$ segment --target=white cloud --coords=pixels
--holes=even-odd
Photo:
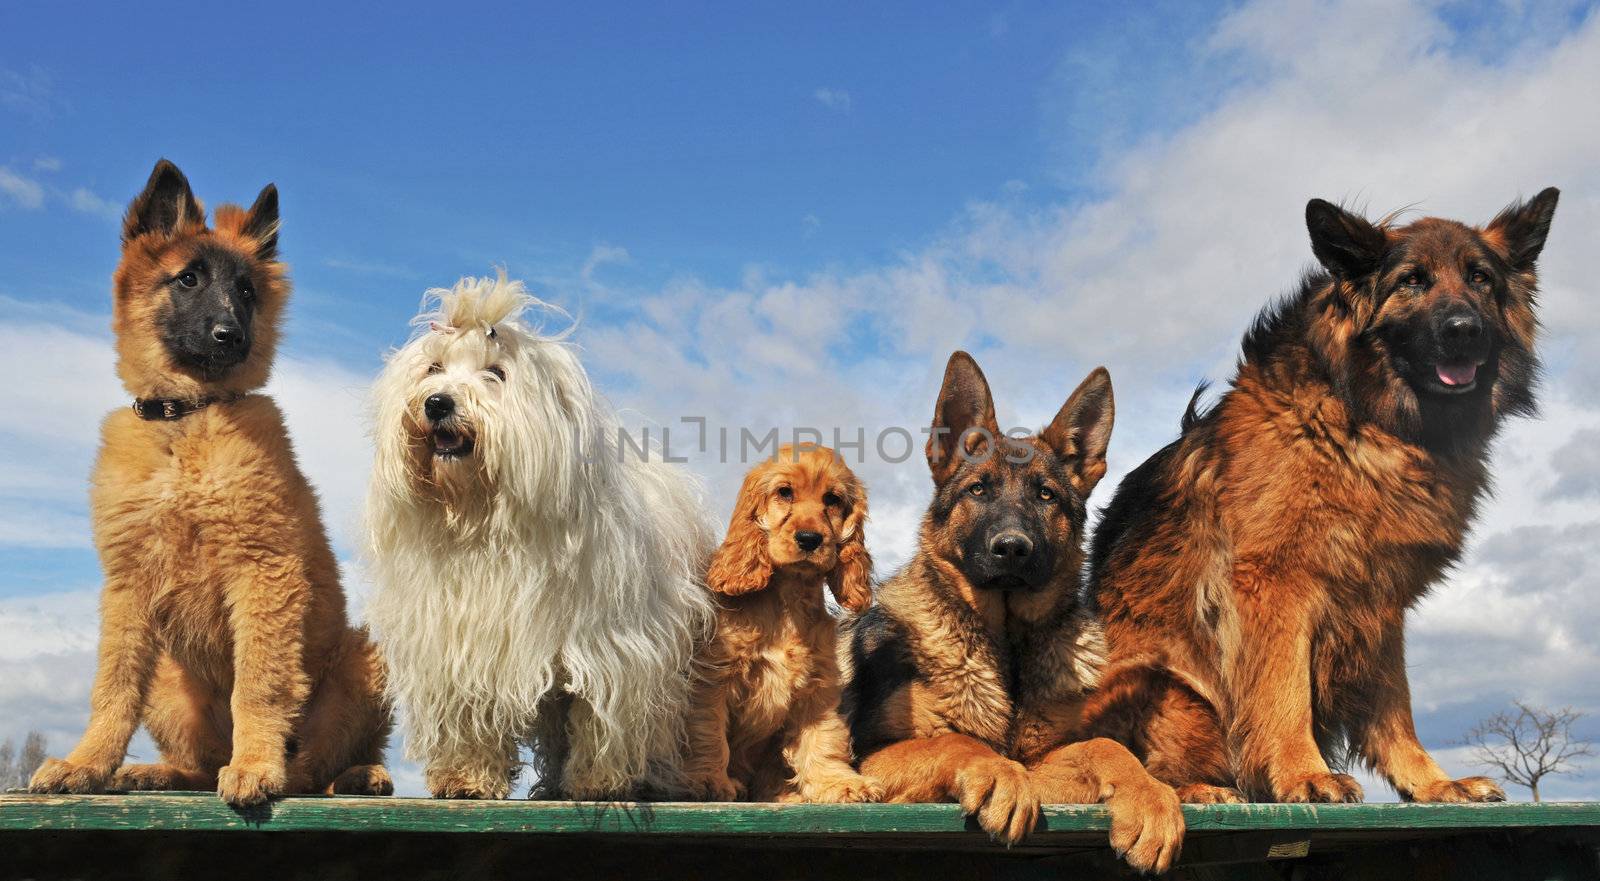
[[[38,156],[33,162],[33,167],[35,171],[54,172],[61,170],[63,166],[62,160],[57,157],[49,156]]]
[[[846,112],[852,109],[853,104],[851,95],[847,90],[830,88],[818,88],[813,93],[813,97],[823,106],[836,111]]]
[[[123,212],[121,207],[110,200],[101,197],[85,187],[75,188],[67,199],[73,209],[81,213],[90,214],[115,221],[121,219]]]
[[[0,167],[0,195],[13,204],[24,209],[35,210],[43,206],[45,193],[44,188],[37,182],[21,175],[5,167]]]

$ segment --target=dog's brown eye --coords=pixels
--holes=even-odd
[[[254,299],[256,292],[252,285],[247,281],[238,284],[238,292],[241,297],[247,301]]]
[[[497,365],[490,365],[485,371],[494,376],[498,380],[503,382],[505,380],[506,376],[504,369]]]
[[[1055,499],[1055,492],[1048,487],[1040,487],[1037,494],[1039,499],[1045,501],[1049,501]]]
[[[968,493],[973,496],[982,496],[986,488],[982,482],[972,484],[968,488]]]
[[[439,363],[434,363],[429,366],[427,371],[428,375],[435,375],[443,372],[443,366]]]
[[[1487,274],[1481,270],[1473,270],[1470,276],[1470,279],[1473,284],[1485,284],[1489,281]]]
[[[826,507],[835,507],[841,505],[841,500],[839,496],[831,492],[828,492],[823,497],[823,502]]]
[[[1407,275],[1402,279],[1401,284],[1407,287],[1422,287],[1422,279],[1420,274],[1414,272]]]
[[[792,499],[793,495],[793,491],[791,487],[783,486],[778,488],[777,493],[780,498],[785,499]]]
[[[198,277],[193,271],[185,271],[176,278],[182,286],[186,288],[195,288],[198,283]]]

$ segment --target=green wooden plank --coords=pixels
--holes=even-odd
[[[255,811],[236,812],[211,794],[133,794],[92,796],[0,795],[0,832],[94,830],[188,830],[518,833],[560,834],[605,832],[653,835],[814,835],[840,834],[913,835],[969,833],[971,828],[956,805],[791,805],[664,803],[585,803],[517,801],[444,801],[398,798],[289,798]],[[1185,806],[1190,832],[1261,830],[1454,830],[1532,828],[1600,828],[1600,803],[1497,804],[1493,805],[1366,804],[1362,805],[1235,805]],[[1110,828],[1107,813],[1101,806],[1058,805],[1045,808],[1045,832],[1104,832]]]

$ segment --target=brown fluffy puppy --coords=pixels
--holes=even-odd
[[[1312,249],[1324,269],[1308,276],[1294,296],[1264,312],[1248,335],[1233,386],[1209,412],[1185,414],[1182,436],[1127,476],[1101,521],[1094,542],[1091,586],[1104,619],[1111,658],[1090,711],[1097,732],[1124,741],[1188,801],[1239,800],[1234,781],[1252,798],[1299,802],[1359,801],[1358,781],[1333,769],[1347,753],[1368,762],[1408,801],[1502,801],[1502,790],[1484,776],[1452,781],[1419,743],[1413,724],[1404,651],[1404,616],[1456,559],[1490,481],[1489,443],[1504,418],[1533,411],[1536,264],[1558,196],[1551,188],[1479,228],[1431,217],[1403,226],[1371,222],[1318,199],[1306,206]]]
[[[224,204],[211,230],[181,171],[163,159],[127,212],[113,302],[119,376],[137,403],[106,418],[90,495],[94,535],[105,573],[99,658],[86,734],[65,760],[47,760],[30,781],[34,792],[215,788],[230,805],[251,805],[283,793],[389,794],[393,783],[380,763],[390,724],[379,663],[366,635],[348,626],[335,558],[323,533],[317,499],[296,464],[281,414],[271,398],[250,392],[266,383],[289,284],[277,256],[277,190],[269,184],[248,211]],[[142,719],[161,751],[161,764],[123,766],[127,744]]]
[[[752,469],[745,478],[725,542],[713,557],[706,584],[721,597],[716,634],[698,655],[701,673],[689,722],[690,750],[687,768],[694,794],[709,800],[856,802],[879,800],[882,788],[854,771],[848,730],[838,713],[840,687],[836,654],[837,624],[824,605],[824,583],[844,608],[859,613],[871,603],[871,561],[864,543],[867,502],[864,487],[836,452],[824,446],[781,447],[777,457]]]

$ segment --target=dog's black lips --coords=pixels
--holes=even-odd
[[[978,585],[979,589],[985,590],[1008,591],[1021,591],[1030,590],[1034,587],[1025,579],[1016,575],[1001,575],[987,580]]]
[[[449,428],[441,427],[435,427],[431,436],[434,455],[444,458],[460,458],[468,455],[473,451],[474,443],[472,438]]]

